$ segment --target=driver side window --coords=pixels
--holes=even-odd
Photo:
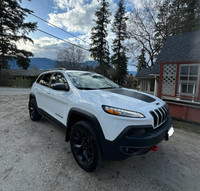
[[[64,74],[59,73],[55,73],[52,77],[51,82],[51,86],[54,84],[58,83],[62,83],[67,84],[67,80],[66,79],[63,75]]]

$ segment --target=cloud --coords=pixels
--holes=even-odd
[[[96,10],[100,5],[99,1],[95,0],[54,0],[54,11],[48,15],[48,20],[49,22],[65,29],[70,32],[74,33],[75,32],[80,34],[78,37],[90,43],[91,28],[95,25],[93,20],[96,18],[94,14]],[[53,59],[56,59],[56,55],[58,50],[63,47],[68,45],[68,44],[60,40],[53,38],[47,37],[43,37],[38,39],[33,39],[35,44],[29,43],[24,44],[23,42],[18,43],[18,46],[22,48],[30,51],[34,53],[35,57],[45,57]],[[126,0],[127,11],[132,11],[134,7],[141,7],[141,0]],[[119,1],[113,0],[107,0],[111,6],[109,8],[112,15],[110,18],[113,22],[114,15],[117,9],[117,2]],[[90,48],[88,44],[78,40],[73,37],[66,39],[66,40],[84,47]],[[114,38],[114,34],[111,31],[111,25],[108,25],[108,35],[107,39],[109,43],[110,51],[111,49],[112,42]],[[111,53],[112,55],[112,50]]]
[[[100,3],[96,0],[64,0],[54,0],[55,6],[56,4],[57,9],[62,9],[62,12],[63,13],[51,13],[47,16],[49,16],[49,22],[54,24],[60,27],[64,27],[67,31],[72,32],[78,32],[84,34],[84,33],[88,33],[94,25],[95,14],[94,16],[94,14],[96,10],[100,5]],[[117,4],[112,0],[108,0],[110,6],[109,8],[113,16],[117,8]]]
[[[48,15],[49,17],[49,22],[61,27],[65,28],[68,31],[73,33],[74,32],[82,34],[80,38],[86,40],[84,41],[90,42],[91,28],[95,25],[94,20],[96,18],[94,12],[95,14],[96,9],[100,6],[100,2],[96,0],[54,0],[55,6],[59,9],[65,10],[64,12],[60,13],[52,13]],[[113,21],[115,12],[116,12],[117,8],[117,3],[113,0],[108,0],[109,4],[110,4],[109,9],[112,14],[113,15],[109,18],[112,22]],[[113,33],[111,31],[111,25],[112,24],[108,25],[108,35],[107,39],[109,43],[110,48],[114,37]],[[70,40],[71,41],[76,43],[80,43],[82,45],[88,45],[83,42],[79,42],[75,39],[71,37]]]
[[[132,9],[137,8],[141,8],[143,4],[144,0],[127,0],[127,5],[125,6],[132,8]]]
[[[77,6],[82,5],[82,6],[86,4],[90,4],[92,2],[89,0],[54,0],[55,8],[60,9],[67,9],[68,12],[69,10],[75,8]]]
[[[26,51],[31,51],[34,55],[34,57],[45,57],[53,59],[57,58],[56,57],[56,56],[58,49],[62,48],[63,46],[67,46],[67,43],[62,42],[64,41],[53,39],[55,38],[44,37],[42,37],[38,39],[33,39],[34,43],[33,45],[31,42],[27,42],[25,43],[22,41],[21,41],[17,44],[18,48],[28,50]]]
[[[31,51],[34,55],[34,57],[44,57],[48,58],[53,59],[55,60],[57,56],[57,52],[64,47],[67,47],[71,45],[61,40],[58,40],[54,38],[50,37],[42,37],[38,39],[32,39],[34,42],[34,44],[30,42],[23,43],[25,42],[21,41],[17,44],[17,45],[19,49],[23,49],[29,51]],[[87,48],[85,44],[83,42],[82,44],[78,42],[79,41],[74,38],[70,38],[66,39],[63,40],[79,45],[85,48]],[[88,37],[84,35],[83,34],[80,38],[86,39],[86,41]],[[86,52],[85,50],[85,54],[88,54],[87,50]]]
[[[88,32],[92,27],[92,23],[94,18],[94,13],[96,9],[99,5],[98,1],[94,0],[93,1],[77,0],[70,0],[66,1],[60,0],[54,0],[56,7],[67,11],[65,11],[61,13],[51,13],[47,16],[49,16],[49,22],[50,22],[60,27],[64,27],[67,31],[72,32],[78,32],[83,34]]]

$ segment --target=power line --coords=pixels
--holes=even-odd
[[[69,34],[77,39],[86,43],[89,44],[88,42],[84,40],[69,32],[53,24],[38,16],[32,13],[30,13],[31,15],[49,24],[55,27],[60,30],[65,32],[65,33]]]
[[[84,50],[89,51],[89,50],[80,46],[73,43],[67,41],[61,38],[51,34],[47,32],[37,28],[37,30],[48,35],[63,41],[77,47]]]

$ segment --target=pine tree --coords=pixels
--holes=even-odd
[[[137,58],[138,60],[137,70],[139,71],[143,68],[147,68],[147,63],[145,57],[145,50],[143,49],[141,49],[141,55],[137,57],[139,58]]]
[[[160,41],[157,45],[159,51],[168,36],[173,35],[181,34],[181,33],[193,31],[198,30],[200,29],[200,4],[199,0],[164,0],[162,5],[159,8],[158,18],[158,22],[156,25],[155,32],[156,30],[156,36],[160,36],[161,37]]]
[[[198,30],[200,29],[200,1],[198,0],[179,0],[181,1],[182,13],[181,17],[183,18],[184,16],[184,20],[182,22],[182,30],[183,32],[187,32],[191,31]]]
[[[109,54],[109,47],[106,38],[108,34],[106,28],[107,30],[107,26],[110,22],[109,17],[111,15],[108,8],[109,7],[109,3],[104,0],[101,0],[101,7],[97,9],[96,13],[95,11],[96,20],[94,20],[96,24],[97,25],[92,28],[91,39],[92,41],[90,49],[91,55],[99,64],[96,71],[106,76],[108,76],[108,69],[110,68],[109,61],[110,61]]]
[[[17,64],[20,68],[21,67],[26,70],[28,69],[30,61],[30,58],[21,56],[18,56],[17,59]]]
[[[27,68],[27,64],[29,60],[28,57],[32,56],[34,55],[30,52],[25,50],[20,49],[16,46],[16,42],[20,41],[20,40],[33,42],[32,39],[27,36],[29,32],[32,32],[36,30],[36,24],[38,23],[29,22],[25,22],[25,17],[32,12],[31,10],[24,8],[20,7],[21,0],[0,0],[0,69],[2,68],[6,68],[7,66],[7,60],[9,57],[13,57],[17,59],[18,63],[18,65],[24,67],[22,68]]]
[[[115,33],[116,37],[113,41],[113,46],[112,46],[114,54],[113,55],[111,59],[113,65],[115,69],[114,80],[117,81],[118,84],[122,85],[127,74],[127,65],[128,59],[126,55],[126,48],[124,45],[124,41],[128,38],[127,31],[126,22],[128,19],[129,18],[125,16],[126,12],[124,2],[124,0],[120,0],[118,7],[118,9],[114,17],[114,21],[112,25],[112,31]]]

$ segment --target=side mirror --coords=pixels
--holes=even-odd
[[[69,87],[67,83],[66,84],[62,83],[54,83],[56,84],[52,84],[51,87],[52,89],[60,91],[69,91]]]

